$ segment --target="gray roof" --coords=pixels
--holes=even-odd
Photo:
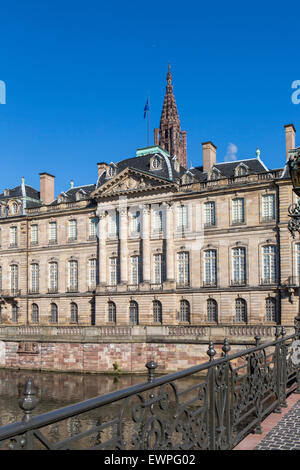
[[[14,188],[10,189],[7,189],[8,193],[7,195],[4,195],[4,192],[0,194],[0,199],[5,200],[13,198],[20,198],[24,197],[22,190],[22,185],[19,185]],[[25,197],[28,197],[33,199],[40,200],[40,195],[39,191],[38,191],[32,187],[27,185],[24,185],[25,189]]]
[[[155,154],[151,153],[144,155],[130,158],[122,160],[116,163],[111,163],[116,169],[116,175],[120,173],[127,168],[131,168],[142,172],[149,175],[158,177],[166,180],[169,182],[176,181],[177,179],[182,177],[186,170],[185,168],[180,165],[179,172],[176,171],[174,165],[174,161],[172,157],[169,157],[165,154],[160,154],[158,151],[157,154],[161,156],[161,168],[155,170],[150,168],[150,160]],[[98,179],[97,183],[97,187],[101,186],[109,180],[106,176],[106,171],[105,169]]]
[[[65,191],[58,196],[58,197],[62,194],[66,197],[67,202],[75,202],[76,200],[76,195],[79,191],[80,192],[86,197],[87,197],[96,189],[96,185],[94,184],[91,184],[87,185],[79,186],[71,188],[70,188],[66,191]],[[54,205],[58,204],[58,199],[57,197],[50,205]]]

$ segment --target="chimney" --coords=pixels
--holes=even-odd
[[[98,171],[98,177],[102,174],[105,169],[106,169],[107,163],[103,162],[99,162],[101,163],[97,163]]]
[[[203,153],[203,171],[210,171],[212,168],[216,163],[216,151],[217,147],[210,141],[202,143]]]
[[[44,172],[45,173],[40,173],[40,199],[42,200],[43,204],[47,205],[54,201],[54,184],[55,176],[52,175]]]
[[[289,124],[284,126],[285,128],[285,133],[286,153],[286,159],[290,158],[289,157],[288,154],[289,150],[294,149],[295,147],[295,135],[296,131],[294,126],[293,124]]]

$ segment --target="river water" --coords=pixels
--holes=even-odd
[[[64,373],[29,371],[0,369],[0,426],[22,420],[23,412],[19,407],[18,401],[23,395],[25,383],[29,377],[33,378],[38,404],[32,414],[34,416],[72,404],[138,384],[147,381],[147,375],[118,375]],[[73,442],[70,448],[75,449],[85,449],[108,441],[117,433],[118,423],[113,423],[114,419],[119,420],[122,402],[120,401],[69,419],[57,424],[49,425],[42,431],[52,443],[68,438],[97,426],[106,426],[99,432],[95,432],[79,442]],[[139,410],[136,415],[139,422],[138,413],[141,413],[141,401],[137,396],[133,397],[134,404],[126,405],[122,418],[123,434],[132,449],[132,436],[136,434],[136,429],[140,425],[132,419],[134,406]],[[199,392],[203,384],[203,378],[194,375],[177,382],[178,390],[192,389],[192,394],[197,396],[196,400],[199,401]],[[167,418],[175,413],[175,396],[174,391],[171,387],[169,391],[170,403],[167,407]],[[160,414],[163,402],[160,401],[155,405]],[[183,397],[184,401],[190,398],[190,391]],[[151,407],[146,406],[146,412],[151,414]],[[150,390],[147,394],[147,400],[151,394]],[[37,448],[42,447],[37,441]],[[9,443],[5,443],[5,449]]]

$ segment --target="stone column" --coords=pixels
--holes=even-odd
[[[119,227],[120,249],[120,281],[121,285],[126,286],[128,283],[128,216],[127,205],[120,205],[119,212]]]
[[[175,281],[174,258],[175,254],[174,253],[174,205],[170,203],[166,203],[166,284],[167,282],[166,288],[170,288],[174,287]]]
[[[100,209],[97,213],[99,220],[99,258],[98,256],[99,262],[99,285],[101,290],[105,288],[107,282],[106,275],[107,262],[106,257],[106,250],[107,228],[107,222],[106,211]]]
[[[150,255],[150,214],[151,206],[147,204],[143,208],[142,231],[142,255],[143,277],[143,282],[144,286],[150,284],[151,278],[150,268],[151,264]]]

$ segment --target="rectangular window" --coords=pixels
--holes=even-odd
[[[263,284],[269,284],[276,283],[276,246],[270,246],[264,246],[263,249]]]
[[[182,252],[177,254],[177,277],[179,286],[188,286],[189,284],[189,253],[185,252]]]
[[[232,250],[233,262],[233,277],[232,284],[235,285],[244,285],[246,282],[246,253],[245,248],[235,248]]]
[[[94,217],[89,219],[89,238],[91,239],[95,239],[97,237],[98,219],[97,217]]]
[[[72,220],[70,221],[69,222],[69,240],[76,240],[77,238],[77,222],[76,220]]]
[[[113,257],[109,259],[110,278],[110,285],[114,286],[117,285],[118,281],[118,259],[117,257]]]
[[[275,218],[275,195],[273,194],[267,194],[269,195],[264,195],[262,198],[262,206],[263,204],[262,210],[263,216],[263,220],[267,221],[268,220],[274,220]]]
[[[119,213],[115,212],[113,212],[109,217],[109,235],[110,237],[114,237],[118,236],[119,230]]]
[[[205,253],[205,280],[204,284],[207,286],[216,286],[217,282],[217,255],[216,250],[207,250]]]
[[[89,287],[94,288],[96,287],[97,281],[97,260],[95,259],[91,259],[93,260],[89,260]]]
[[[38,243],[38,225],[36,224],[32,225],[31,226],[31,245],[37,245]]]
[[[204,218],[205,222],[204,223],[206,227],[215,226],[216,222],[215,203],[214,201],[211,201],[204,204]]]
[[[137,213],[131,214],[130,219],[130,232],[131,234],[135,234],[140,233],[141,229],[141,222],[140,215],[140,211],[135,212]]]
[[[177,208],[177,229],[181,230],[189,228],[188,227],[188,206],[186,205],[182,205]]]
[[[39,289],[39,268],[38,264],[32,264],[31,267],[31,292],[33,293],[37,293]]]
[[[234,224],[243,223],[244,221],[244,199],[242,198],[238,198],[233,200],[233,206],[232,223]]]
[[[74,291],[73,292],[78,290],[78,265],[77,261],[69,261],[69,283],[70,291]]]
[[[15,226],[10,228],[10,246],[17,246],[18,241],[17,238],[17,227]]]
[[[11,291],[13,292],[17,291],[18,287],[18,266],[16,265],[11,265],[10,268],[10,283]]]
[[[56,292],[58,288],[58,266],[56,262],[54,262],[49,264],[49,288],[50,292]]]
[[[57,243],[57,226],[56,222],[50,222],[49,225],[49,243]]]
[[[139,283],[139,268],[140,270],[139,256],[132,256],[131,259],[131,284],[134,285],[138,285]]]
[[[155,254],[153,257],[153,268],[154,280],[154,284],[161,284],[162,282],[162,255],[160,254]]]

